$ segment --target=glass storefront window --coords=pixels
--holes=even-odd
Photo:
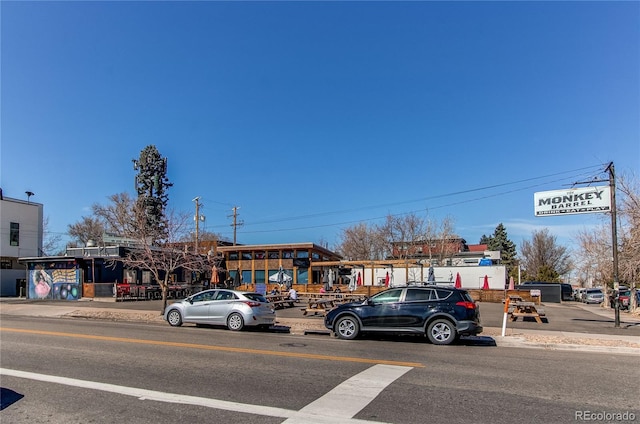
[[[308,251],[296,251],[296,258],[309,258],[309,254]]]
[[[252,283],[252,279],[251,270],[243,270],[241,273],[242,280],[242,284],[248,284]]]
[[[297,272],[297,284],[308,284],[308,269],[298,269]]]
[[[254,283],[258,284],[265,283],[265,271],[263,270],[256,270],[255,273],[255,279]]]

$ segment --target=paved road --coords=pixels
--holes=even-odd
[[[512,423],[575,422],[576,411],[640,414],[637,403],[638,377],[628,356],[605,357],[591,353],[502,348],[480,343],[436,347],[419,338],[344,341],[320,336],[299,337],[286,334],[231,331],[191,326],[176,328],[165,325],[4,315],[1,326],[3,402],[10,400],[0,413],[1,422],[21,423],[147,423],[204,422],[286,424],[370,423],[383,422],[404,424],[427,422],[508,424]]]

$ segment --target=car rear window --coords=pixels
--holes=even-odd
[[[258,293],[244,293],[244,297],[245,296],[251,300],[258,302],[267,303],[268,301],[264,296]]]
[[[438,289],[436,290],[439,301],[440,300],[442,300],[446,299],[451,296],[452,292],[453,291],[448,290]]]

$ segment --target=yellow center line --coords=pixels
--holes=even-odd
[[[0,331],[61,337],[127,343],[162,346],[166,346],[226,352],[241,353],[264,355],[288,357],[345,362],[350,362],[372,364],[381,364],[421,368],[425,367],[425,365],[417,362],[392,361],[390,360],[361,358],[344,356],[335,356],[278,351],[232,347],[217,346],[189,343],[171,342],[117,337],[89,335],[39,330],[18,329],[14,328],[0,327]]]

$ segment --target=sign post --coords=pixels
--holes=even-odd
[[[620,327],[619,291],[618,270],[617,225],[615,191],[615,174],[613,162],[611,162],[604,171],[609,173],[609,180],[595,180],[584,182],[577,182],[573,184],[588,184],[604,182],[608,182],[609,186],[595,186],[534,193],[534,210],[535,216],[549,216],[573,214],[611,212],[612,249],[613,263],[613,276],[614,294],[613,298],[615,314],[614,327]]]

